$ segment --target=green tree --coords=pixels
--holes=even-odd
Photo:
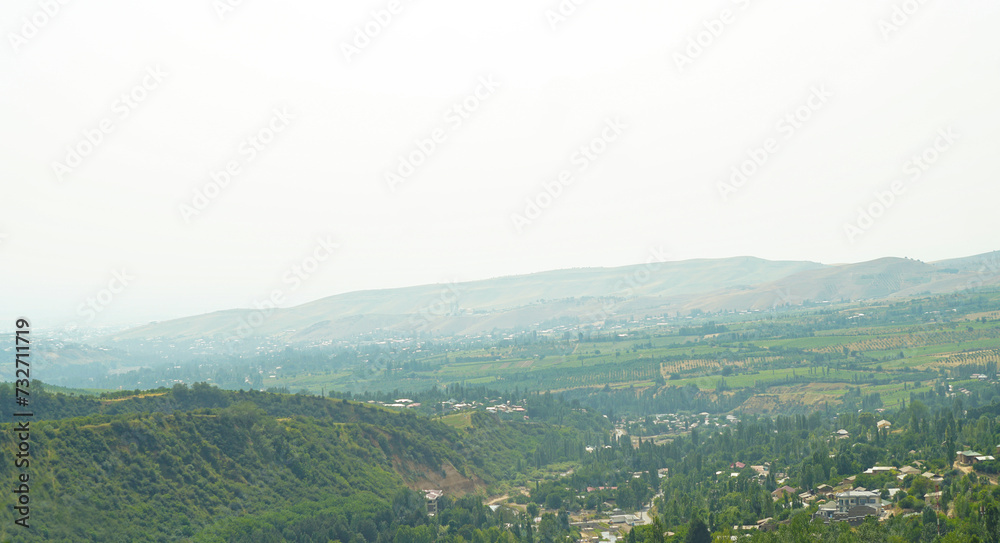
[[[695,515],[691,519],[689,523],[687,535],[685,539],[685,543],[712,543],[711,535],[705,522],[701,519],[699,515]]]
[[[989,504],[985,509],[984,521],[985,543],[1000,543],[1000,509],[995,502]]]
[[[651,526],[652,534],[652,543],[665,543],[665,534],[666,530],[661,521],[658,515],[654,520]]]

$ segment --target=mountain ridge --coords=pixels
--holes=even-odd
[[[985,285],[1000,284],[1000,251],[930,263],[905,258],[885,257],[865,262],[831,265],[807,261],[773,261],[750,256],[647,263],[608,268],[576,268],[463,282],[368,290],[337,294],[292,307],[263,310],[231,309],[143,325],[106,337],[112,341],[159,338],[183,341],[201,339],[232,340],[255,336],[271,337],[291,343],[308,343],[344,339],[376,331],[409,337],[421,333],[448,335],[476,334],[495,329],[529,327],[551,319],[570,318],[583,323],[597,323],[620,314],[686,314],[696,310],[732,312],[772,309],[812,302],[856,301],[953,292]]]

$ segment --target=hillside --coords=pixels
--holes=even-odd
[[[357,533],[393,533],[409,514],[412,527],[426,520],[422,498],[406,489],[444,488],[453,498],[514,475],[513,464],[549,441],[562,445],[545,425],[504,424],[484,416],[474,418],[472,428],[458,430],[426,418],[351,402],[298,395],[223,391],[206,385],[184,386],[108,400],[46,394],[36,382],[37,410],[48,416],[31,424],[31,531],[15,526],[12,508],[4,508],[0,540],[60,542],[98,541],[102,542],[278,540],[266,536],[280,520],[282,538],[297,541],[351,540]],[[0,446],[3,455],[13,459],[17,443],[6,422]],[[0,463],[0,476],[9,481],[19,472],[10,461]],[[3,384],[0,393],[11,406],[9,385]],[[410,512],[399,511],[400,500]],[[259,531],[261,537],[244,538]],[[582,445],[571,448],[578,455]]]

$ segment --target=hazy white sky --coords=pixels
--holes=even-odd
[[[1000,142],[1000,6],[985,0],[799,2],[790,0],[655,1],[469,1],[265,2],[261,0],[178,0],[170,3],[7,0],[0,8],[0,183],[0,298],[4,320],[27,314],[37,325],[108,324],[174,317],[252,304],[279,288],[287,306],[346,291],[473,279],[581,266],[613,266],[645,262],[656,247],[675,259],[745,255],[837,263],[897,255],[933,261],[997,250],[999,185],[996,164]],[[229,167],[237,173],[219,190],[210,176]],[[739,166],[751,174],[726,187]],[[859,220],[859,206],[881,216]]]

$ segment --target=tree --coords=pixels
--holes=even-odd
[[[985,541],[989,543],[1000,543],[1000,510],[996,503],[990,503],[985,510],[984,521]]]
[[[866,543],[885,543],[888,539],[888,531],[885,526],[876,521],[874,517],[866,517],[864,523],[858,527],[858,531],[859,539]]]
[[[658,515],[654,520],[651,526],[652,530],[652,543],[665,543],[665,533],[666,531]]]
[[[697,515],[692,517],[689,523],[688,533],[685,539],[685,543],[712,543],[711,535],[705,522]]]
[[[558,521],[553,513],[544,513],[538,527],[537,534],[540,542],[549,543],[555,543],[559,537],[561,532]]]

